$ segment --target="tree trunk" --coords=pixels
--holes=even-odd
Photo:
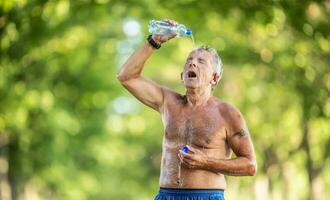
[[[263,176],[257,178],[254,184],[254,188],[255,200],[271,200],[272,198],[272,196],[270,190],[270,186],[269,188],[270,181],[268,176],[267,174]]]
[[[324,187],[324,183],[321,176],[317,175],[319,176],[314,177],[312,184],[312,195],[314,200],[326,200],[325,197]]]
[[[287,200],[293,200],[297,199],[296,195],[292,186],[295,180],[293,179],[292,174],[293,174],[295,169],[294,170],[291,164],[292,163],[283,163],[285,164],[281,165],[281,173],[283,176],[283,182],[284,184],[282,186],[283,190],[282,191],[282,199]]]
[[[0,132],[0,199],[3,200],[12,200],[11,192],[11,188],[9,183],[8,180],[8,171],[9,167],[8,156],[8,137],[6,133],[4,132]]]
[[[308,200],[323,200],[324,198],[322,194],[323,192],[322,186],[323,188],[323,182],[320,176],[319,175],[321,171],[321,169],[317,168],[314,163],[312,157],[310,149],[309,138],[309,133],[308,122],[310,122],[306,119],[304,119],[302,124],[303,128],[303,135],[302,148],[306,153],[306,166],[308,174],[308,180],[309,196]]]

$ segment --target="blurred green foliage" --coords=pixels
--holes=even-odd
[[[218,0],[184,0],[172,2],[156,0],[130,0],[126,1],[110,0],[0,0],[0,194],[2,199],[112,199],[116,200],[127,199],[141,200],[152,199],[157,192],[161,153],[162,129],[161,120],[157,113],[142,105],[120,86],[116,78],[116,72],[123,62],[146,38],[148,21],[152,19],[168,18],[176,20],[192,28],[197,44],[211,45],[218,50],[224,64],[224,75],[214,95],[237,106],[246,118],[256,148],[259,170],[255,177],[228,177],[228,188],[225,195],[229,199],[314,199],[325,199],[330,196],[330,173],[329,166],[330,144],[330,1],[282,0],[238,0],[234,1]],[[194,46],[188,37],[170,41],[154,54],[145,67],[144,74],[160,83],[183,93],[184,89],[180,82],[180,74],[185,58]]]

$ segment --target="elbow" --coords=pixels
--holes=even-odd
[[[122,75],[118,73],[117,76],[117,80],[121,83],[125,82],[125,77]]]
[[[117,72],[117,76],[116,76],[118,81],[121,83],[125,82],[126,78],[123,74],[119,72],[118,74]]]
[[[255,161],[251,161],[249,164],[248,168],[247,173],[248,176],[252,176],[256,175],[257,171],[257,165]]]
[[[129,76],[128,75],[126,70],[124,69],[126,68],[124,64],[120,69],[121,70],[117,71],[116,77],[118,81],[122,84],[127,80]]]
[[[134,79],[138,77],[139,77],[139,75],[135,75],[127,74],[119,72],[118,74],[117,72],[117,80],[123,85],[128,81],[132,79]]]
[[[125,86],[125,85],[130,78],[126,76],[119,73],[118,75],[117,73],[117,79],[121,84],[121,85]]]

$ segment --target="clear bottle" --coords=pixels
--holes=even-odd
[[[192,30],[188,28],[187,29],[184,25],[180,24],[173,25],[168,22],[164,21],[156,20],[151,20],[149,23],[149,32],[152,34],[163,35],[167,35],[176,34],[176,37],[192,36]]]

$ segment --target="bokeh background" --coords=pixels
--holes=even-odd
[[[136,200],[151,200],[157,192],[163,130],[159,114],[139,102],[120,86],[116,78],[117,71],[130,54],[144,42],[148,34],[147,25],[151,19],[171,18],[192,28],[197,45],[211,45],[217,49],[224,64],[224,77],[214,92],[215,96],[233,104],[241,110],[248,124],[257,154],[258,172],[255,177],[227,177],[226,199],[263,200],[324,200],[330,198],[330,169],[329,165],[330,141],[330,1],[282,0],[203,0],[162,1],[158,0],[0,0],[0,200],[35,200],[44,199],[83,200],[87,199]],[[177,38],[167,43],[153,55],[146,65],[144,75],[179,92],[185,93],[180,81],[180,75],[186,56],[194,46],[190,38]]]

